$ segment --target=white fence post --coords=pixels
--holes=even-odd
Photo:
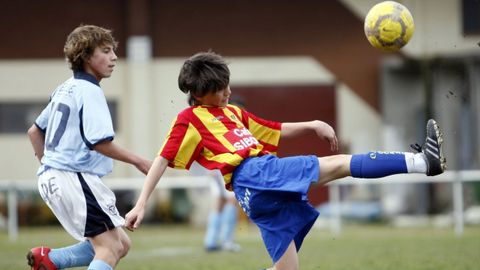
[[[369,184],[378,185],[395,184],[438,183],[452,183],[453,222],[454,232],[456,235],[461,236],[464,230],[463,193],[463,182],[469,182],[480,181],[480,170],[468,170],[464,171],[447,171],[440,175],[433,177],[429,177],[420,174],[400,175],[395,175],[383,178],[375,179],[363,179],[360,181],[351,177],[347,177],[343,179],[328,184],[330,198],[329,200],[332,211],[332,215],[330,218],[330,226],[333,234],[339,234],[341,230],[340,201],[340,186],[345,185],[360,185]]]
[[[453,202],[454,228],[455,234],[460,237],[463,233],[464,226],[463,207],[463,186],[462,184],[463,178],[461,173],[457,172],[455,178],[452,182]]]
[[[339,235],[341,232],[341,219],[340,198],[340,186],[338,185],[333,184],[328,186],[329,194],[330,205],[331,207],[330,227],[333,235]]]
[[[17,192],[16,188],[12,182],[8,190],[8,225],[9,239],[13,242],[17,240],[18,234],[18,210]]]
[[[461,236],[464,230],[463,197],[463,182],[476,181],[480,181],[480,170],[473,170],[471,171],[448,171],[441,175],[432,178],[417,174],[408,175],[397,175],[379,179],[365,179],[359,181],[350,177],[328,184],[331,207],[330,227],[333,235],[339,235],[342,230],[340,188],[342,185],[385,184],[406,183],[410,184],[421,183],[452,183],[454,230],[456,235]],[[8,216],[8,222],[7,227],[10,241],[16,241],[18,237],[18,190],[35,190],[36,186],[36,180],[14,181],[4,180],[0,179],[0,190],[7,190]],[[187,188],[205,188],[209,187],[210,178],[206,176],[198,177],[175,177],[166,177],[157,185],[156,189]],[[128,178],[109,178],[111,179],[103,179],[112,190],[119,189],[140,190],[143,184],[143,178],[136,179]]]

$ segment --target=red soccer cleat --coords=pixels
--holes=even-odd
[[[57,268],[49,258],[48,255],[51,249],[47,247],[42,246],[40,247],[36,247],[31,249],[26,256],[28,265],[31,266],[31,270],[57,270]]]

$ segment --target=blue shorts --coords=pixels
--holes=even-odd
[[[266,156],[249,158],[244,161],[238,166],[233,175],[233,186],[236,197],[241,207],[249,217],[259,228],[267,250],[274,263],[278,261],[284,253],[291,241],[295,241],[297,252],[300,248],[304,238],[311,228],[319,214],[305,198],[311,183],[319,179],[319,164],[316,156],[301,156],[281,158],[271,155]]]

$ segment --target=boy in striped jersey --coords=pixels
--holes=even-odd
[[[282,270],[299,269],[297,253],[304,239],[319,214],[307,201],[306,195],[311,183],[325,184],[333,180],[349,176],[361,178],[374,178],[403,173],[424,173],[434,175],[442,173],[447,165],[441,150],[442,136],[434,120],[430,120],[427,125],[427,138],[423,147],[417,148],[419,153],[397,153],[373,152],[357,155],[335,155],[323,157],[309,156],[300,156],[280,158],[275,156],[280,138],[294,137],[311,130],[315,132],[320,138],[329,141],[332,151],[338,151],[338,140],[332,127],[326,123],[318,120],[306,122],[284,123],[262,119],[236,106],[228,104],[231,91],[229,84],[230,71],[224,59],[219,55],[212,52],[201,52],[186,60],[181,69],[178,80],[179,88],[189,95],[190,107],[179,113],[147,176],[143,189],[135,206],[126,216],[126,227],[131,230],[137,229],[143,218],[147,200],[168,166],[181,169],[189,169],[194,161],[207,169],[220,171],[223,176],[226,189],[233,190],[238,201],[244,211],[259,228],[264,242],[274,265],[271,269]]]

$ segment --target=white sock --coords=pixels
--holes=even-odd
[[[406,152],[405,154],[405,158],[407,167],[407,171],[410,173],[426,173],[427,169],[427,165],[423,153],[416,153]]]

